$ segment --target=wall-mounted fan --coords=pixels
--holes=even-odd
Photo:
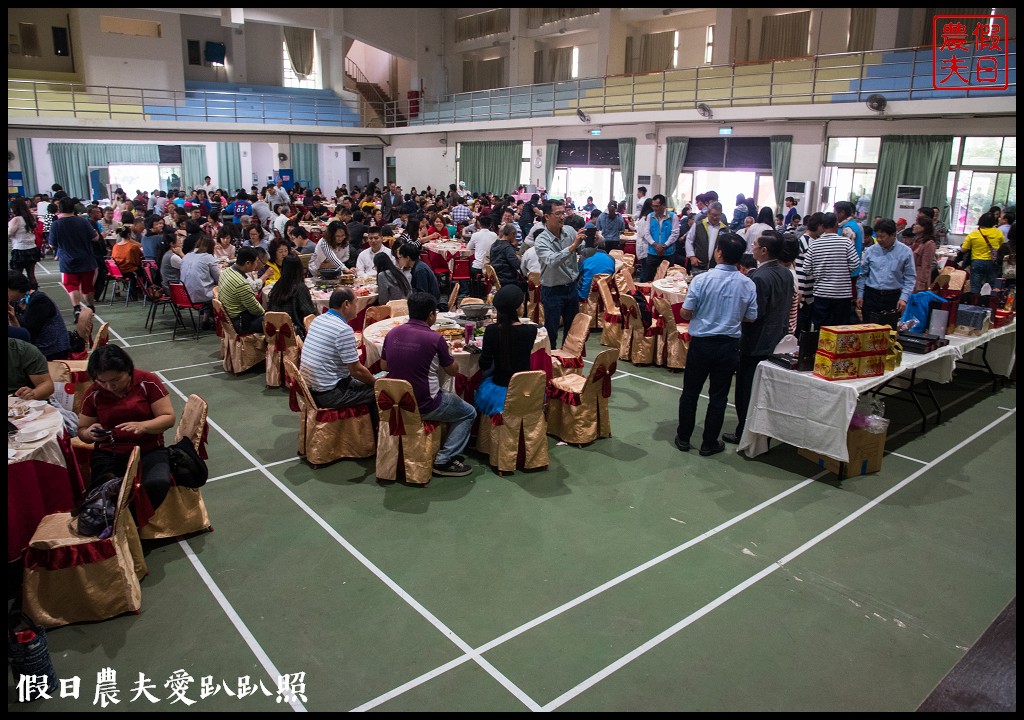
[[[704,103],[699,103],[695,106],[697,111],[704,119],[711,119],[713,115],[712,108],[708,105]]]
[[[866,106],[872,111],[880,113],[884,111],[887,106],[887,99],[882,94],[870,94],[866,100]]]
[[[287,154],[283,153],[279,153],[278,156],[278,160],[282,162],[286,162],[289,158]]]
[[[582,110],[579,107],[576,111],[577,116],[581,122],[585,123],[589,123],[591,119],[589,115]]]

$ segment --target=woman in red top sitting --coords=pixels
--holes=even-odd
[[[432,224],[427,231],[426,241],[431,242],[444,242],[450,239],[449,232],[442,216],[437,214],[434,219]]]
[[[109,473],[123,478],[131,450],[138,444],[141,454],[141,482],[155,510],[164,499],[169,489],[171,476],[168,453],[164,446],[163,434],[175,424],[175,415],[168,393],[159,379],[151,373],[135,369],[132,360],[122,348],[109,344],[95,348],[89,358],[87,370],[94,383],[86,392],[79,417],[78,437],[86,443],[95,443],[91,461],[92,478],[99,478]]]

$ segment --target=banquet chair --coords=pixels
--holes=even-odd
[[[636,257],[636,240],[631,239],[629,240],[624,240],[623,247],[623,251],[626,256]]]
[[[452,282],[469,282],[471,279],[471,261],[467,258],[457,258],[453,260],[451,278]]]
[[[591,316],[590,330],[595,330],[603,328],[604,324],[602,308],[603,304],[601,300],[600,292],[597,282],[597,278],[609,278],[610,276],[602,273],[594,276],[591,283],[590,292],[587,300],[581,303],[579,310]]]
[[[543,371],[516,372],[510,380],[503,410],[491,416],[481,415],[479,419],[477,449],[488,457],[488,462],[500,475],[520,469],[546,469],[549,463],[547,437],[547,424],[544,414],[545,395],[547,379]]]
[[[536,272],[529,273],[527,280],[528,288],[526,297],[527,309],[527,317],[533,322],[539,325],[544,325],[544,311],[541,299],[541,291],[540,274]]]
[[[611,378],[616,369],[617,350],[612,348],[598,354],[588,376],[568,375],[551,379],[547,393],[549,399],[547,409],[548,433],[567,443],[586,444],[599,438],[612,436],[608,408],[608,398],[611,393]]]
[[[46,515],[39,523],[26,551],[23,575],[22,602],[24,612],[42,627],[56,627],[76,622],[105,620],[127,612],[138,612],[141,607],[141,589],[139,581],[148,572],[136,528],[127,505],[137,487],[140,451],[136,446],[132,451],[118,495],[111,536],[103,538],[78,534],[76,521],[69,512]]]
[[[689,344],[688,337],[688,324],[680,325],[676,322],[673,309],[667,298],[655,298],[654,302],[656,310],[664,327],[657,339],[657,347],[655,351],[655,364],[674,370],[684,369]]]
[[[615,260],[619,261],[625,264],[625,253],[620,249],[615,249],[608,251],[608,255]]]
[[[497,292],[501,287],[500,281],[492,265],[489,262],[484,264],[484,282],[487,293],[489,295],[493,292]]]
[[[184,328],[187,328],[184,323],[182,310],[188,310],[195,334],[194,339],[198,341],[200,328],[196,315],[193,311],[200,311],[204,308],[204,303],[198,303],[191,300],[187,289],[183,283],[169,283],[171,303],[176,316],[176,321],[174,329],[172,333],[172,340],[176,339],[176,334],[179,324]]]
[[[427,485],[431,479],[434,460],[440,448],[442,426],[422,420],[410,382],[403,380],[383,378],[376,381],[375,388],[380,415],[376,461],[376,477],[378,481],[402,481],[409,484]]]
[[[146,323],[147,330],[151,333],[155,324],[156,314],[159,307],[166,307],[171,304],[171,297],[165,293],[157,299],[146,293],[144,295],[144,304],[149,306]],[[147,287],[161,287],[155,281],[153,268],[149,262],[145,262],[142,269]]]
[[[293,323],[289,314],[284,312],[267,312],[264,316],[264,334],[267,339],[266,352],[266,387],[275,388],[282,386],[284,370],[283,362],[285,358],[298,362],[300,344]]]
[[[387,303],[387,306],[391,308],[391,317],[407,316],[409,315],[408,306],[408,301],[404,298],[399,300],[392,300]]]
[[[304,272],[308,275],[308,267],[312,258],[313,258],[313,253],[300,253],[299,258],[302,264]]]
[[[70,364],[64,361],[49,361],[47,365],[48,371],[55,388],[53,399],[64,408],[75,413],[79,413],[86,392],[93,382],[86,370],[72,370]]]
[[[448,311],[454,312],[458,306],[458,299],[460,287],[460,283],[454,283],[450,292],[447,305]]]
[[[392,317],[392,308],[388,305],[381,306],[371,306],[366,309],[364,320],[364,328],[372,324],[388,318]]]
[[[290,384],[291,397],[290,406],[292,410],[300,413],[297,454],[306,458],[312,467],[316,468],[342,458],[367,458],[375,453],[372,421],[368,406],[362,405],[343,409],[318,407],[306,382],[295,363],[289,359],[284,359],[285,374]]]
[[[582,374],[582,369],[584,365],[585,345],[588,336],[591,319],[586,313],[580,312],[574,318],[569,331],[566,336],[562,348],[551,350],[552,365],[554,376],[558,377],[569,374]]]
[[[624,294],[633,295],[636,289],[631,271],[624,266],[620,270],[615,272],[613,276],[616,287],[620,296]]]
[[[75,323],[75,331],[84,343],[84,349],[80,352],[74,352],[69,354],[69,359],[74,360],[86,360],[93,345],[94,319],[95,314],[93,310],[87,306],[83,305],[80,313]]]
[[[139,538],[148,540],[178,537],[212,529],[200,489],[187,487],[176,484],[172,474],[172,484],[165,498],[146,523],[139,528]],[[205,445],[208,428],[208,405],[199,395],[191,394],[187,400],[175,434],[174,443],[189,438],[200,457],[205,458]]]
[[[430,250],[426,250],[427,260],[428,265],[435,275],[438,283],[441,288],[447,288],[452,281],[450,268],[443,256],[436,252]]]
[[[648,365],[653,363],[654,359],[658,333],[660,328],[655,324],[645,329],[637,303],[633,296],[623,293],[620,297],[620,308],[623,320],[623,331],[619,351],[619,359],[628,361],[636,365]]]
[[[215,299],[213,303],[215,315],[219,320],[223,333],[221,340],[224,370],[236,374],[244,372],[265,359],[265,336],[260,333],[250,333],[239,335],[236,331],[230,319],[226,314],[220,301]]]
[[[316,314],[309,314],[303,318],[303,324],[306,331],[308,333],[309,328],[313,321],[317,316]]]
[[[94,341],[89,348],[90,352],[109,343],[109,335],[110,325],[108,321],[101,324],[101,325]]]
[[[107,284],[111,289],[110,299],[107,305],[112,305],[116,297],[117,292],[124,293],[126,308],[131,301],[132,278],[124,275],[113,259],[108,258],[104,260],[108,275]],[[103,291],[106,292],[106,286]]]
[[[610,288],[610,276],[595,276],[594,282],[598,288],[601,301],[604,307],[603,317],[604,321],[601,337],[600,344],[615,348],[620,348],[623,331],[623,318],[618,304],[613,297]]]
[[[653,279],[658,280],[663,279],[667,275],[668,269],[670,264],[668,260],[664,260],[658,265]]]

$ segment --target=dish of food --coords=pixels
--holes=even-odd
[[[45,429],[36,429],[38,430],[26,431],[22,431],[17,434],[15,438],[18,443],[28,443],[35,442],[44,438],[49,434],[49,431]]]

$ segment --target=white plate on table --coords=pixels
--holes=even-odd
[[[26,431],[21,431],[16,435],[15,440],[19,443],[32,443],[44,439],[49,435],[49,431],[45,429],[36,429],[38,430]]]
[[[27,402],[28,407],[33,408],[41,408],[49,404],[44,400],[31,400]]]

